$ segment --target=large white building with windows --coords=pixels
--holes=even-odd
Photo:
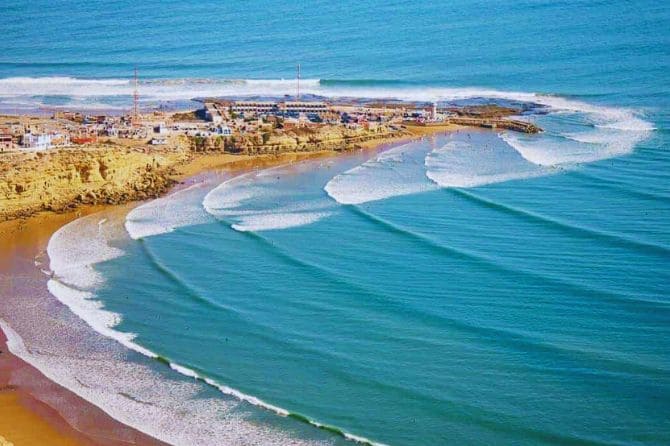
[[[277,104],[281,111],[289,112],[306,113],[315,113],[320,114],[328,111],[327,103],[323,102],[295,101],[286,101]]]
[[[328,107],[325,102],[315,101],[285,101],[281,102],[263,101],[234,101],[230,107],[231,111],[235,113],[254,113],[259,114],[282,113],[312,113],[321,114],[328,112]]]
[[[278,111],[278,107],[276,102],[266,101],[236,101],[231,104],[231,111],[237,113],[245,113],[249,112],[254,113],[272,113]]]

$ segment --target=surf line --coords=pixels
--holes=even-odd
[[[367,438],[347,432],[335,426],[322,423],[296,412],[292,412],[285,409],[266,402],[258,398],[217,382],[201,373],[173,362],[164,356],[151,352],[153,359],[160,363],[181,374],[214,388],[227,395],[235,397],[237,399],[273,412],[279,416],[291,418],[304,423],[339,436],[347,440],[366,446],[389,446],[385,444],[373,441]]]

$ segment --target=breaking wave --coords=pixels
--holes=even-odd
[[[291,213],[273,212],[271,213],[264,213],[242,217],[239,223],[232,224],[231,227],[236,230],[242,232],[250,231],[254,232],[270,230],[277,230],[306,225],[313,223],[321,219],[333,214],[329,212],[295,212]]]
[[[115,418],[158,439],[174,444],[235,444],[240,437],[253,444],[322,444],[324,442],[298,439],[286,432],[245,420],[237,407],[240,401],[310,425],[354,442],[371,445],[380,444],[274,405],[225,385],[196,370],[176,362],[137,343],[135,334],[120,331],[116,328],[122,321],[121,315],[105,309],[103,303],[96,299],[96,290],[104,283],[104,279],[95,269],[97,264],[125,255],[122,249],[110,246],[121,241],[124,231],[120,222],[115,224],[95,214],[71,222],[56,232],[49,242],[47,250],[51,262],[52,276],[48,283],[49,292],[98,333],[183,375],[233,398],[232,402],[198,398],[193,384],[182,384],[162,379],[152,373],[145,377],[139,366],[124,361],[117,367],[133,369],[134,380],[130,389],[114,387],[114,391],[82,385],[78,365],[72,364],[66,369],[56,369],[49,359],[51,355],[40,355],[27,348],[19,336],[1,319],[0,324],[10,340],[9,345],[12,352],[44,372],[46,376],[100,407]],[[131,226],[137,238],[162,232]],[[150,207],[136,214],[136,221],[143,214],[156,215]],[[103,380],[108,388],[116,382],[108,377]],[[181,402],[176,406],[170,395],[178,396]],[[157,227],[152,224],[147,228],[165,229],[168,225]],[[125,397],[141,392],[145,392],[136,398]],[[195,189],[184,189],[182,193],[187,194]],[[192,426],[181,426],[180,419]],[[156,389],[147,395],[147,389]],[[224,419],[220,418],[222,413],[228,416]],[[186,199],[182,194],[179,201]],[[182,412],[190,414],[186,418]]]
[[[335,83],[303,80],[304,92],[334,97],[346,96],[446,101],[479,97],[511,100],[544,105],[550,111],[542,126],[548,131],[539,135],[523,135],[506,132],[470,139],[462,134],[437,146],[431,139],[398,146],[330,179],[323,190],[338,203],[353,205],[448,187],[465,188],[550,174],[575,164],[595,161],[629,153],[654,128],[631,110],[591,105],[555,96],[476,89],[417,88],[410,86]],[[105,282],[95,265],[125,255],[115,242],[125,239],[122,226],[133,240],[170,232],[179,227],[222,220],[238,231],[277,230],[309,224],[338,212],[338,206],[326,197],[314,197],[302,190],[299,181],[289,187],[275,188],[273,183],[287,172],[279,168],[235,177],[210,190],[198,185],[140,206],[129,213],[123,224],[115,225],[97,216],[84,217],[65,226],[54,234],[47,249],[51,263],[50,292],[95,331],[194,380],[211,386],[236,399],[312,425],[362,443],[372,442],[279,407],[221,384],[202,373],[145,348],[135,341],[137,335],[116,330],[123,316],[106,309],[94,292]],[[233,415],[223,423],[218,415],[235,413],[235,404],[190,398],[196,391],[191,387],[178,393],[184,402],[177,409],[164,399],[171,394],[171,386],[151,376],[137,385],[135,391],[157,407],[147,415],[121,397],[117,389],[108,392],[102,401],[99,388],[87,389],[77,384],[72,371],[54,369],[54,363],[27,348],[4,322],[2,327],[8,334],[12,351],[44,372],[49,377],[102,408],[116,418],[162,440],[180,444],[195,444],[203,440],[231,443],[242,437],[251,442],[267,444],[302,443]],[[0,102],[39,95],[66,95],[79,100],[130,95],[133,87],[128,79],[88,80],[69,78],[0,78]],[[145,98],[165,100],[244,94],[279,95],[292,93],[294,82],[283,80],[216,81],[212,80],[176,80],[172,81],[144,81],[141,87]],[[175,410],[186,410],[196,416],[201,430],[184,429],[176,423]],[[560,120],[566,117],[577,123],[566,130]],[[145,389],[157,386],[156,392],[146,396],[136,389]],[[69,364],[75,371],[79,364]]]
[[[206,184],[198,183],[187,188],[148,202],[131,210],[126,217],[125,227],[131,238],[136,239],[172,232],[179,227],[189,226],[208,222],[212,219],[202,208],[200,202],[206,191]]]
[[[341,204],[358,204],[382,199],[394,196],[407,195],[431,190],[435,187],[426,179],[423,170],[424,158],[431,149],[430,145],[425,143],[419,145],[410,143],[389,150],[368,161],[333,178],[324,188],[328,195]]]
[[[589,115],[594,127],[627,131],[653,131],[653,126],[629,109],[596,105],[560,96],[534,93],[507,91],[473,87],[467,88],[452,88],[433,86],[424,86],[396,81],[375,81],[300,79],[302,94],[339,98],[394,99],[412,101],[455,101],[476,98],[484,98],[542,105],[547,107],[553,112],[575,112]],[[19,99],[37,106],[50,104],[44,102],[44,97],[58,97],[75,101],[77,106],[84,106],[89,103],[101,106],[106,104],[123,108],[131,105],[135,82],[131,78],[87,79],[61,76],[57,77],[16,77],[0,78],[0,99],[3,103]],[[276,96],[293,95],[297,89],[295,79],[209,79],[186,78],[182,79],[141,79],[139,83],[140,101],[145,102],[189,100],[195,98],[233,96]],[[71,105],[65,101],[62,106]]]
[[[444,187],[460,187],[464,188],[517,179],[528,178],[546,174],[547,170],[525,160],[515,151],[501,145],[489,144],[475,144],[462,141],[453,141],[429,153],[425,158],[426,176],[438,185]]]
[[[279,178],[296,169],[302,170],[311,165],[307,163],[301,166],[282,166],[241,175],[224,182],[209,192],[202,201],[202,207],[211,215],[227,224],[233,229],[241,232],[277,230],[307,225],[332,215],[336,211],[336,207],[331,201],[318,196],[313,196],[305,193],[299,180],[288,183],[286,187],[278,188],[274,186]]]
[[[557,96],[475,89],[425,89],[419,92],[409,88],[403,91],[385,91],[389,96],[410,100],[451,100],[481,98],[513,101],[544,106],[546,115],[523,115],[520,119],[535,121],[546,131],[535,136],[507,131],[496,133],[501,141],[491,141],[490,137],[479,135],[461,136],[426,153],[425,146],[409,145],[409,149],[397,148],[333,178],[325,187],[326,192],[341,204],[357,204],[430,190],[418,177],[424,175],[441,187],[471,187],[550,174],[584,163],[588,163],[631,153],[637,144],[649,136],[654,127],[633,110],[589,104]],[[423,157],[422,170],[416,166],[418,157]]]

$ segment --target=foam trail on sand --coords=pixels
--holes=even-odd
[[[240,401],[264,408],[285,417],[290,416],[289,412],[221,385],[212,380],[203,378],[192,370],[172,363],[168,364],[171,369],[194,380],[178,380],[168,379],[147,366],[116,358],[97,357],[92,360],[83,359],[74,355],[57,357],[30,349],[6,321],[0,319],[0,327],[7,336],[9,350],[18,357],[40,370],[46,377],[96,405],[117,420],[169,444],[179,445],[206,444],[265,444],[278,445],[291,444],[302,445],[333,444],[328,440],[302,440],[287,432],[246,419],[245,408],[240,406]],[[206,398],[201,397],[203,384],[214,387],[224,394],[234,396],[236,399]]]
[[[95,270],[95,265],[122,256],[124,251],[109,244],[123,238],[123,234],[116,225],[111,224],[106,218],[102,218],[96,213],[73,221],[56,231],[49,241],[47,248],[52,276],[47,285],[50,293],[56,297],[74,313],[96,331],[119,342],[126,347],[148,356],[153,356],[150,352],[134,342],[135,334],[120,332],[112,329],[122,321],[121,315],[104,309],[103,304],[95,298],[95,289],[104,284],[104,277]]]
[[[122,321],[121,315],[116,313],[105,310],[102,302],[96,300],[93,293],[85,291],[80,291],[74,288],[70,287],[55,279],[50,279],[47,284],[50,293],[56,297],[76,315],[86,322],[93,329],[103,335],[116,340],[126,347],[136,351],[147,356],[155,357],[150,351],[131,341],[137,336],[132,333],[120,332],[112,329]]]

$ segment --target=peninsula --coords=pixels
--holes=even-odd
[[[436,104],[408,103],[374,103],[307,101],[267,101],[206,99],[201,109],[168,113],[163,111],[135,112],[121,116],[101,114],[94,115],[60,110],[49,116],[0,116],[0,221],[24,217],[42,211],[69,211],[83,204],[117,204],[156,197],[167,191],[171,186],[198,171],[207,169],[264,166],[369,147],[404,138],[410,138],[466,126],[534,133],[541,131],[534,124],[511,118],[522,110],[493,104],[461,107],[440,107]]]

